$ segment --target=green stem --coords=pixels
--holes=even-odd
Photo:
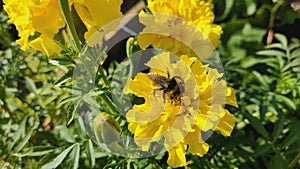
[[[300,160],[300,153],[298,153],[294,159],[290,162],[288,166],[289,168],[293,168]]]
[[[80,39],[79,41],[78,35],[75,28],[74,23],[72,18],[71,13],[69,6],[68,0],[59,0],[59,4],[63,15],[64,17],[64,19],[71,34],[72,38],[73,42],[74,41],[75,45],[74,49],[75,47],[79,53],[81,50]]]
[[[275,21],[276,13],[277,12],[279,8],[284,2],[283,0],[282,0],[278,2],[277,2],[273,8],[272,8],[270,16],[269,26],[269,30],[271,30],[274,26]]]
[[[140,0],[143,2],[145,11],[146,11],[146,13],[150,14],[151,12],[147,7],[147,0]]]

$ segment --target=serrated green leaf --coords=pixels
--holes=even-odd
[[[52,169],[58,167],[60,165],[67,155],[73,148],[76,144],[74,144],[72,145],[59,154],[56,158],[42,166],[41,168],[44,169]]]

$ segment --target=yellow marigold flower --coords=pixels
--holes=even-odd
[[[176,54],[180,56],[180,55],[184,54],[196,56],[203,58],[209,57],[214,49],[220,44],[220,35],[222,32],[221,26],[213,24],[214,18],[212,0],[177,0],[173,1],[163,0],[148,0],[148,8],[154,13],[150,15],[143,13],[140,14],[140,20],[145,26],[144,30],[139,34],[138,39],[141,48],[144,49],[151,45],[156,48],[161,48]],[[204,50],[207,53],[203,53]]]
[[[145,100],[144,104],[134,105],[132,109],[127,112],[126,117],[129,123],[128,128],[134,135],[134,139],[137,145],[144,151],[148,151],[152,143],[163,140],[164,146],[169,153],[168,164],[173,167],[187,166],[185,155],[188,148],[191,153],[200,156],[202,156],[207,153],[209,146],[201,136],[201,131],[215,130],[220,131],[222,135],[229,136],[231,133],[235,124],[235,117],[222,107],[227,104],[237,107],[237,103],[234,90],[226,86],[226,82],[220,79],[224,76],[216,70],[204,65],[196,58],[183,55],[177,60],[171,58],[171,53],[163,52],[152,58],[147,64],[151,69],[150,74],[138,73],[133,80],[129,79],[124,89],[124,93],[132,93],[139,97],[143,97]]]
[[[16,25],[16,29],[18,30],[20,39],[16,42],[21,45],[22,49],[25,50],[31,47],[46,53],[47,55],[51,55],[55,53],[59,53],[61,49],[59,45],[55,43],[53,39],[54,35],[58,32],[60,28],[64,27],[65,23],[63,19],[61,14],[59,5],[57,0],[38,0],[40,1],[32,0],[25,1],[19,0],[4,0],[4,8],[10,18],[9,22],[10,22]],[[29,41],[30,36],[36,35],[37,32],[41,35],[32,41]]]
[[[121,9],[122,0],[73,0],[73,3],[76,11],[81,19],[88,30],[85,34],[85,39],[87,40],[97,31],[101,29],[101,27],[116,19],[120,18],[122,16]]]

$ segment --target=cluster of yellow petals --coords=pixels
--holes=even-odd
[[[9,22],[15,24],[20,38],[16,43],[20,44],[23,50],[27,50],[31,47],[34,49],[41,51],[49,56],[61,52],[61,47],[55,42],[54,37],[59,31],[59,30],[65,26],[65,22],[60,8],[58,0],[4,0],[4,8],[10,18]],[[85,34],[85,38],[87,39],[104,25],[122,16],[120,8],[123,0],[69,0],[70,8],[73,6],[82,21],[88,30]]]
[[[22,49],[25,50],[31,47],[35,49],[39,50],[49,55],[57,53],[61,50],[60,46],[53,40],[54,36],[58,32],[60,28],[64,27],[65,23],[62,17],[58,2],[57,0],[28,0],[24,1],[18,0],[4,0],[4,8],[10,18],[9,22],[14,23],[19,33],[20,39],[16,42],[21,45]],[[29,42],[29,38],[34,35],[38,36],[38,37]]]
[[[198,57],[205,58],[209,57],[211,53],[220,43],[219,39],[222,32],[222,29],[220,25],[213,24],[214,19],[213,6],[212,0],[178,0],[174,1],[162,0],[148,0],[148,7],[152,13],[151,15],[143,13],[140,14],[140,21],[147,27],[138,35],[138,41],[142,49],[144,49],[151,45],[155,48],[160,48],[169,51],[178,55],[186,54],[190,56],[198,55]],[[152,20],[148,18],[152,16],[157,17]],[[206,55],[200,52],[206,49]],[[181,22],[178,24],[178,19]]]
[[[231,105],[237,107],[234,89],[226,86],[226,82],[219,79],[223,76],[217,70],[209,68],[194,57],[190,57],[183,55],[175,62],[170,53],[163,52],[155,56],[146,65],[151,67],[151,71],[163,76],[167,77],[169,72],[170,77],[181,77],[176,80],[182,79],[184,85],[184,89],[180,95],[181,100],[179,105],[173,103],[170,96],[169,98],[167,94],[165,100],[163,91],[158,89],[161,87],[150,79],[148,74],[142,73],[138,73],[133,80],[129,79],[124,89],[124,93],[132,93],[139,97],[143,97],[145,100],[144,104],[134,105],[132,109],[127,112],[126,117],[129,123],[128,129],[134,134],[135,143],[144,151],[148,151],[151,144],[163,140],[164,146],[169,153],[168,164],[173,167],[187,166],[187,164],[185,156],[187,149],[193,154],[201,156],[207,153],[209,146],[202,138],[201,131],[206,132],[210,130],[215,130],[219,131],[225,136],[229,136],[231,133],[235,124],[235,118],[228,110],[223,108],[224,104]]]

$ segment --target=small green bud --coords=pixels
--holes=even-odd
[[[119,125],[117,121],[110,115],[108,113],[102,112],[103,113],[99,113],[93,120],[93,125],[94,131],[96,138],[99,143],[103,143],[109,145],[118,141],[120,137],[120,132],[121,130]]]
[[[141,50],[139,46],[138,42],[136,38],[131,37],[129,38],[128,39],[126,45],[126,53],[128,57],[132,57],[131,56],[133,53]]]

